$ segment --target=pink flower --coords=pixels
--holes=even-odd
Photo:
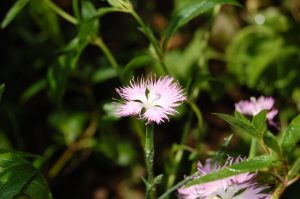
[[[276,126],[275,122],[273,122],[274,117],[278,114],[278,110],[274,108],[275,101],[272,97],[268,97],[260,96],[257,100],[255,97],[251,97],[250,100],[251,101],[243,100],[235,104],[235,110],[243,114],[251,116],[254,116],[263,110],[268,110],[267,117],[268,120],[270,124]]]
[[[271,196],[265,193],[261,193],[268,187],[260,186],[253,180],[256,174],[252,173],[243,173],[237,175],[209,182],[191,186],[186,188],[182,186],[178,191],[178,195],[180,199],[267,199]],[[243,158],[239,157],[235,159],[229,157],[225,163],[225,164],[221,166],[216,163],[212,163],[211,159],[207,159],[205,165],[202,165],[200,161],[198,164],[198,169],[199,175],[195,176],[195,178],[217,171],[226,167],[244,160]]]
[[[129,86],[125,86],[117,89],[116,90],[123,100],[123,103],[117,103],[116,111],[116,115],[122,117],[131,115],[135,115],[139,116],[139,118],[147,120],[147,123],[155,122],[158,124],[165,121],[165,120],[169,120],[169,116],[176,113],[175,107],[179,106],[186,98],[181,87],[178,82],[169,76],[163,76],[156,80],[155,76],[153,77],[151,76],[146,79],[142,78],[137,80],[132,79]]]

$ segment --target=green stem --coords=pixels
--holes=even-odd
[[[49,7],[51,9],[57,14],[63,18],[67,21],[75,25],[78,24],[78,20],[69,14],[59,7],[54,3],[50,0],[44,0],[44,1]]]
[[[99,47],[102,51],[110,63],[112,67],[117,69],[119,66],[116,60],[113,55],[103,41],[102,38],[98,37],[93,40],[93,44]]]
[[[286,187],[284,184],[280,183],[275,190],[272,195],[270,199],[279,199],[280,197],[284,191]]]
[[[170,74],[165,64],[164,59],[164,54],[161,49],[160,45],[157,40],[153,34],[153,33],[145,24],[138,14],[133,10],[131,10],[130,13],[136,20],[140,25],[145,35],[146,35],[150,42],[153,46],[155,50],[156,54],[161,66],[162,66],[163,72],[166,74]]]
[[[75,16],[78,20],[80,20],[80,16],[79,5],[78,0],[73,0],[72,5],[73,12]]]
[[[251,144],[248,158],[250,159],[254,157],[255,157],[256,153],[257,142],[255,138],[253,137],[251,140]]]
[[[176,175],[181,161],[183,156],[184,148],[181,148],[176,152],[175,157],[172,163],[172,168],[173,168],[170,175],[169,176],[167,182],[167,188],[169,188],[173,185],[176,178]],[[187,137],[188,134],[190,130],[192,117],[192,112],[190,112],[188,116],[188,118],[184,128],[183,134],[181,138],[180,145],[181,145],[185,144]]]
[[[146,167],[148,178],[146,185],[146,199],[153,199],[154,197],[155,191],[154,176],[153,171],[154,153],[154,126],[153,124],[150,124],[146,125],[146,133],[144,151],[145,155],[145,159]]]
[[[192,175],[185,178],[185,179],[175,185],[169,189],[162,195],[157,199],[163,199],[169,196],[171,193],[179,188],[190,181],[192,178],[193,180],[193,176],[195,175]]]

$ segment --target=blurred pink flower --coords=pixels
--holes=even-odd
[[[243,173],[237,175],[209,182],[191,186],[186,188],[182,187],[178,189],[178,195],[180,199],[267,199],[271,196],[265,193],[261,193],[268,187],[263,186],[259,186],[254,180],[256,174],[252,173]],[[224,165],[219,165],[216,163],[212,163],[211,159],[206,160],[205,166],[199,162],[197,166],[199,174],[193,178],[195,178],[217,171],[226,167],[244,160],[243,158],[239,157],[235,159],[229,156]]]
[[[164,121],[169,119],[169,116],[174,114],[177,112],[174,108],[180,105],[186,98],[181,87],[178,82],[169,76],[163,76],[158,79],[152,76],[151,76],[146,79],[142,78],[136,80],[132,79],[129,86],[125,86],[117,89],[116,90],[123,100],[123,103],[117,103],[116,110],[116,115],[122,117],[131,115],[135,115],[139,116],[139,118],[147,120],[147,123],[155,122],[155,123],[159,124]]]
[[[260,96],[257,100],[255,97],[251,97],[250,100],[251,101],[245,100],[240,101],[234,105],[236,110],[237,111],[243,114],[251,116],[254,116],[263,110],[268,110],[267,117],[268,120],[270,124],[276,126],[275,122],[273,122],[274,117],[278,114],[278,110],[274,108],[275,101],[272,97],[268,97]]]

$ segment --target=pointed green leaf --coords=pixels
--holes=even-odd
[[[257,130],[258,132],[258,137],[261,138],[262,138],[267,129],[266,118],[267,120],[267,112],[266,110],[262,110],[262,111],[253,117],[252,123]]]
[[[239,5],[238,1],[232,0],[196,0],[186,5],[177,11],[175,14],[172,18],[166,30],[164,37],[164,44],[165,46],[167,42],[171,36],[176,30],[190,21],[201,14],[213,8],[218,5],[228,4],[235,5]]]
[[[8,12],[3,20],[1,24],[1,28],[5,28],[17,15],[30,1],[31,0],[19,0],[15,2],[15,3]]]
[[[220,118],[227,122],[233,126],[241,130],[245,131],[253,136],[257,138],[257,131],[250,121],[249,121],[243,116],[240,113],[236,112],[236,115],[238,116],[234,117],[229,115],[216,113],[214,114],[216,115]]]
[[[269,156],[257,156],[252,159],[246,160],[232,165],[224,168],[212,173],[207,174],[197,178],[195,178],[185,185],[188,187],[194,185],[212,181],[216,180],[221,179],[235,175],[248,172],[256,172],[256,171],[261,169],[270,167],[272,164],[272,158]]]
[[[300,115],[299,115],[293,119],[289,125],[285,133],[284,134],[283,138],[282,145],[283,150],[287,152],[292,150],[296,145],[297,143],[300,139]]]

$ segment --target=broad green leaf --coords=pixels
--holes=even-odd
[[[47,83],[46,79],[41,79],[34,83],[28,88],[24,91],[22,95],[20,100],[21,100],[22,103],[25,103],[27,101],[39,92],[47,87]]]
[[[4,93],[5,88],[5,84],[1,84],[0,87],[0,101],[1,101],[3,93]]]
[[[218,5],[229,4],[235,5],[239,5],[238,1],[232,0],[198,0],[190,3],[178,10],[172,18],[166,30],[164,37],[164,44],[165,46],[171,36],[176,30],[190,21],[201,14],[213,8]]]
[[[263,139],[265,144],[270,148],[272,149],[279,154],[281,153],[281,150],[278,142],[276,136],[274,136],[271,132],[267,131],[264,135]]]
[[[110,68],[100,68],[94,71],[91,77],[92,78],[90,78],[93,83],[100,83],[113,78],[118,77],[118,70],[114,69],[116,68],[108,67]]]
[[[47,182],[45,178],[42,174],[38,173],[33,178],[23,189],[23,193],[29,196],[34,199],[52,199],[52,196],[48,186]]]
[[[212,181],[216,180],[221,179],[235,175],[248,172],[255,172],[258,170],[266,168],[272,166],[272,158],[269,156],[257,156],[252,159],[246,160],[229,166],[212,173],[207,174],[195,179],[191,180],[186,186],[188,187],[194,185]]]
[[[1,150],[0,153],[0,199],[11,199],[15,196],[19,194],[26,193],[23,191],[29,190],[28,193],[34,199],[51,199],[51,197],[45,197],[47,196],[51,196],[51,194],[46,181],[36,168],[32,166],[29,162],[22,157],[22,153],[16,153],[5,150]]]
[[[284,134],[282,144],[282,149],[287,152],[292,150],[296,145],[297,143],[300,139],[300,115],[298,115],[292,120],[287,129],[285,133]]]
[[[10,9],[1,23],[1,28],[5,28],[19,13],[30,1],[31,0],[17,0],[15,3]]]
[[[267,129],[266,118],[267,120],[267,112],[266,110],[262,110],[262,111],[258,113],[258,114],[253,117],[252,122],[252,123],[257,130],[258,132],[258,137],[261,138],[262,138]]]

